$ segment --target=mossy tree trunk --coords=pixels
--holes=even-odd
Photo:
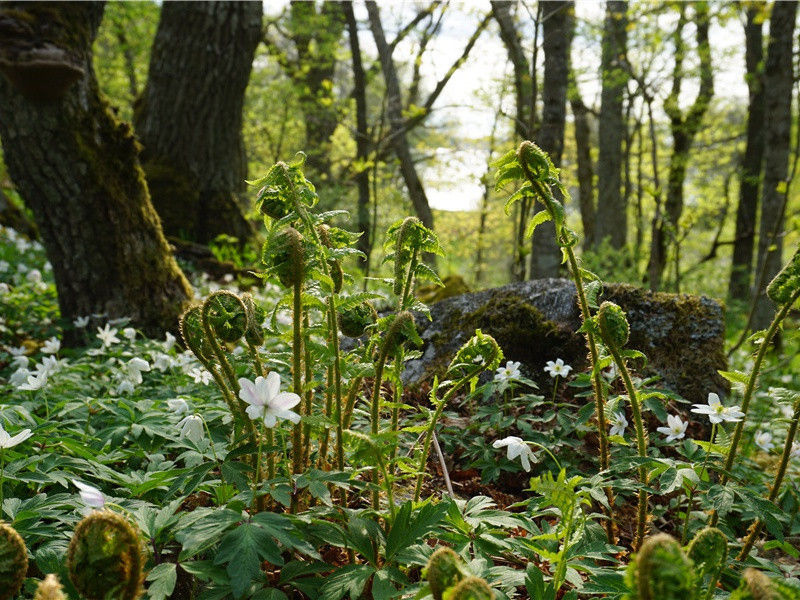
[[[99,91],[92,64],[91,45],[103,14],[103,3],[3,3],[0,7],[0,80],[0,131],[6,164],[17,189],[33,213],[54,272],[62,316],[68,319],[98,313],[111,317],[128,316],[146,332],[154,334],[175,326],[180,312],[191,297],[190,287],[176,264],[160,228],[158,216],[152,206],[138,159],[139,147],[128,125],[117,120]]]
[[[765,3],[759,2],[746,5],[745,41],[746,81],[749,91],[749,96],[745,151],[741,162],[739,200],[736,216],[736,226],[733,244],[732,263],[728,292],[729,299],[745,303],[749,299],[752,279],[752,267],[761,170],[765,144],[764,129],[765,107],[765,91],[763,79],[763,42],[762,21]]]
[[[143,145],[142,161],[154,205],[161,218],[165,233],[205,244],[221,234],[229,234],[241,239],[249,237],[254,230],[242,214],[247,167],[242,136],[242,109],[255,51],[261,36],[262,5],[257,2],[176,2],[164,2],[158,28],[151,53],[148,81],[134,118],[136,132]]]
[[[775,306],[764,294],[766,286],[782,267],[783,230],[786,207],[788,167],[790,154],[792,117],[791,112],[793,75],[792,52],[798,2],[793,1],[775,3],[770,22],[769,42],[765,67],[765,87],[769,92],[766,97],[765,115],[765,138],[767,143],[764,154],[764,165],[761,214],[758,249],[758,266],[755,296],[756,302],[753,320],[753,329],[766,329],[775,314]]]

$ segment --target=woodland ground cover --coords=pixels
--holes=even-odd
[[[386,276],[367,294],[341,270],[353,253],[354,237],[329,223],[338,213],[315,213],[316,195],[299,162],[276,165],[257,185],[268,234],[257,270],[265,281],[213,281],[199,272],[194,278],[198,304],[182,317],[182,338],[148,339],[125,322],[91,314],[67,323],[59,317],[54,286],[41,246],[6,228],[0,234],[3,402],[0,406],[0,497],[2,519],[22,537],[28,568],[20,570],[9,541],[0,563],[0,599],[19,581],[23,598],[31,597],[46,574],[57,574],[68,596],[131,598],[143,591],[150,598],[398,598],[628,597],[633,598],[795,598],[798,575],[800,447],[792,438],[799,416],[797,331],[784,329],[781,352],[758,353],[767,334],[760,332],[734,354],[727,376],[735,388],[729,399],[710,394],[707,403],[693,405],[629,371],[625,315],[597,296],[596,279],[569,255],[573,242],[551,190],[560,186],[553,165],[530,144],[499,161],[498,185],[517,179],[521,191],[544,205],[586,298],[586,331],[595,368],[578,374],[555,355],[547,368],[553,389],[539,389],[489,336],[476,331],[444,373],[425,390],[405,390],[400,376],[405,360],[414,356],[414,318],[424,318],[425,308],[413,295],[417,281],[438,281],[422,255],[441,251],[436,236],[413,218],[396,222],[385,235]],[[766,530],[756,545],[739,555],[754,521]],[[358,339],[351,350],[339,346],[339,330]],[[776,291],[796,300],[796,280]],[[61,339],[75,335],[83,344],[68,349]]]

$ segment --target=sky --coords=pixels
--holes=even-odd
[[[456,72],[439,98],[427,123],[433,127],[445,121],[453,127],[454,132],[447,145],[432,152],[437,159],[421,166],[421,173],[431,207],[442,210],[476,210],[484,191],[479,178],[486,172],[488,143],[476,144],[474,140],[487,140],[494,122],[495,109],[499,103],[507,114],[513,114],[513,90],[509,89],[501,100],[501,85],[510,69],[505,49],[499,37],[496,24],[493,19],[474,47],[467,62]],[[439,33],[431,42],[422,65],[423,84],[430,90],[459,56],[482,16],[490,10],[489,2],[476,0],[471,2],[451,2]],[[596,108],[600,105],[600,33],[606,3],[594,0],[576,0],[576,13],[579,35],[575,37],[572,50],[572,62],[579,73],[579,85],[584,102]],[[743,30],[738,19],[730,19],[723,25],[712,21],[710,37],[715,78],[715,97],[730,102],[747,102],[747,89],[744,81]],[[396,31],[411,19],[426,2],[400,2],[383,0],[379,5],[387,38],[391,39]],[[355,7],[360,26],[359,37],[363,52],[375,56],[375,46],[366,21],[366,10],[360,1]],[[654,57],[654,71],[667,76],[672,65],[671,49],[667,46]],[[397,62],[415,55],[412,37],[408,37],[396,48],[394,57]],[[654,24],[668,37],[676,19],[666,16]],[[686,81],[681,100],[688,105],[696,91],[696,82]],[[280,13],[281,2],[267,7],[270,13]],[[533,38],[532,24],[524,36],[529,45]],[[669,92],[665,84],[658,87],[661,99]],[[508,121],[504,119],[500,125],[508,132]],[[528,24],[533,22],[523,13]],[[544,72],[540,63],[539,74]]]

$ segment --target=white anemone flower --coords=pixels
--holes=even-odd
[[[47,373],[43,371],[37,374],[33,374],[29,375],[27,379],[27,383],[19,386],[19,390],[32,391],[36,391],[44,387],[47,383],[48,377]]]
[[[666,441],[670,442],[684,438],[688,425],[688,421],[684,423],[678,415],[668,415],[667,420],[667,427],[658,427],[657,431],[667,436]]]
[[[213,379],[213,377],[209,371],[204,368],[192,368],[188,373],[194,380],[194,382],[199,384],[208,385]]]
[[[494,378],[495,381],[505,384],[510,381],[519,379],[521,377],[521,373],[520,369],[521,363],[516,361],[507,361],[506,365],[497,369]]]
[[[107,323],[104,328],[97,327],[97,338],[101,340],[104,347],[107,347],[120,342],[119,338],[115,337],[119,330],[115,328],[111,328],[109,324]]]
[[[512,461],[519,458],[523,468],[526,472],[530,472],[530,463],[538,461],[527,443],[520,438],[515,436],[509,436],[500,440],[496,440],[493,444],[493,448],[498,448],[507,447],[507,458]]]
[[[72,483],[78,488],[81,499],[87,506],[94,508],[102,508],[105,503],[105,498],[101,491],[92,486],[73,479]]]
[[[122,330],[122,335],[130,341],[133,342],[135,339],[137,334],[135,329],[131,327],[127,327]]]
[[[24,384],[32,373],[31,371],[24,367],[19,367],[9,378],[9,384],[18,387]]]
[[[148,362],[139,357],[135,357],[124,363],[123,368],[128,379],[136,385],[141,384],[143,380],[141,373],[144,372],[150,371],[150,366]]]
[[[204,437],[204,430],[203,421],[201,417],[197,415],[188,415],[177,424],[181,429],[181,436],[187,438],[196,444],[200,442]]]
[[[755,444],[762,450],[767,453],[771,451],[775,446],[772,434],[766,431],[761,431],[755,434],[754,439]]]
[[[61,364],[57,358],[53,356],[44,357],[41,363],[35,365],[35,367],[37,374],[44,374],[48,377],[57,372],[61,368]]]
[[[84,328],[89,324],[90,317],[86,316],[78,316],[73,320],[73,324],[75,328],[80,329]]]
[[[556,362],[550,361],[546,362],[545,372],[549,373],[552,378],[558,377],[559,376],[563,377],[567,377],[572,369],[570,365],[565,364],[563,360],[560,358],[555,361]]]
[[[254,382],[244,378],[239,379],[240,390],[239,396],[248,406],[246,410],[247,415],[253,420],[262,419],[266,427],[270,428],[274,427],[279,419],[286,419],[296,424],[300,422],[301,416],[290,409],[300,403],[301,397],[294,393],[280,391],[280,376],[272,370],[265,378],[260,376],[256,378]]]
[[[11,448],[27,440],[32,434],[31,429],[25,429],[13,436],[11,436],[0,423],[0,448],[5,449]]]
[[[611,416],[609,420],[611,427],[610,431],[610,435],[615,436],[624,436],[624,433],[629,423],[628,422],[623,412],[614,412]]]
[[[739,422],[745,415],[741,411],[739,406],[726,407],[722,405],[718,395],[712,392],[708,396],[707,404],[694,404],[691,412],[707,415],[711,424],[717,424],[724,421],[731,422]]]
[[[61,347],[61,343],[59,339],[55,337],[52,337],[45,342],[41,348],[41,352],[45,354],[55,354],[59,351]]]
[[[24,355],[21,355],[12,357],[11,365],[16,369],[20,369],[27,368],[29,364],[29,358]]]
[[[167,399],[167,405],[170,411],[177,415],[180,415],[189,412],[189,408],[188,404],[184,398],[180,398]]]
[[[176,342],[176,337],[169,332],[166,332],[165,340],[163,343],[165,351],[168,352],[172,349]]]
[[[128,379],[122,379],[118,385],[116,390],[118,394],[132,394],[135,389],[135,383]]]

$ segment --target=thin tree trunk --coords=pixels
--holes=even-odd
[[[498,24],[500,35],[512,66],[515,97],[515,107],[514,130],[518,140],[532,140],[535,120],[536,97],[534,76],[536,67],[535,61],[529,61],[511,10],[515,3],[508,0],[492,0],[491,4],[493,16]],[[511,278],[515,281],[525,280],[525,258],[526,252],[524,234],[530,210],[529,200],[523,199],[515,205],[514,234],[514,252],[511,264]],[[534,24],[536,37],[539,25],[538,21]],[[534,47],[536,50],[538,39],[534,39]]]
[[[729,283],[728,294],[730,300],[744,303],[749,299],[751,288],[756,221],[761,171],[765,144],[764,129],[765,107],[765,91],[763,77],[763,35],[760,17],[764,9],[764,1],[747,5],[745,31],[746,51],[745,55],[746,69],[745,79],[749,90],[748,114],[745,151],[741,162],[739,200],[736,216],[736,225],[732,255],[732,266]]]
[[[697,50],[699,56],[700,84],[697,96],[685,115],[680,111],[679,100],[683,77],[683,62],[685,53],[682,32],[687,21],[685,4],[680,6],[680,15],[674,36],[675,46],[675,61],[671,91],[664,104],[665,111],[670,119],[673,145],[668,176],[666,200],[661,218],[654,225],[648,269],[650,289],[659,290],[667,259],[668,242],[676,242],[677,229],[684,205],[683,189],[691,146],[713,95],[713,76],[708,36],[709,20],[708,6],[706,2],[694,2]]]
[[[247,168],[241,131],[244,94],[249,78],[255,50],[260,40],[262,11],[261,3],[228,1],[200,2],[173,1],[164,3],[151,54],[148,81],[140,104],[134,115],[136,132],[143,145],[142,161],[154,204],[167,234],[207,244],[219,234],[229,234],[241,239],[249,237],[254,230],[242,215]]]
[[[612,248],[621,249],[625,246],[627,234],[627,206],[621,192],[622,154],[622,144],[626,128],[623,118],[623,101],[628,79],[627,71],[624,67],[627,48],[628,1],[610,0],[606,4],[606,14],[603,34],[601,63],[602,83],[598,138],[598,194],[595,244],[599,245],[607,238]]]
[[[7,77],[0,77],[0,131],[6,164],[19,193],[33,213],[55,277],[62,319],[99,313],[111,317],[131,317],[133,323],[151,334],[175,328],[179,314],[191,297],[190,287],[174,260],[159,226],[159,219],[150,202],[138,158],[138,145],[128,124],[118,121],[100,94],[93,67],[91,45],[102,17],[103,3],[5,3],[0,6],[0,20],[4,25],[0,38],[0,68]],[[49,76],[42,78],[41,59],[49,61]]]
[[[594,243],[596,216],[594,196],[594,169],[591,154],[591,130],[589,122],[589,112],[580,95],[573,73],[569,93],[570,104],[574,120],[574,133],[576,146],[577,174],[579,193],[579,203],[583,232],[583,246],[584,250],[592,248]]]
[[[366,83],[358,36],[358,28],[353,9],[352,2],[343,2],[343,8],[347,23],[352,63],[354,84],[353,95],[356,106],[356,130],[355,134],[356,148],[356,159],[358,171],[355,177],[358,193],[357,211],[358,231],[362,234],[358,241],[358,249],[366,255],[363,261],[366,270],[370,261],[371,248],[369,203],[370,199],[368,158],[370,141],[367,120]]]
[[[767,327],[775,312],[775,307],[763,292],[766,285],[777,273],[782,265],[783,222],[791,138],[791,110],[793,75],[792,53],[797,5],[797,1],[775,2],[770,23],[769,42],[765,67],[764,85],[769,92],[766,99],[765,112],[765,138],[768,142],[764,152],[764,168],[758,254],[759,273],[763,269],[761,289],[755,290],[756,303],[753,319],[753,329],[762,329]]]
[[[543,109],[541,127],[537,140],[540,147],[547,152],[556,167],[560,167],[564,144],[567,90],[569,75],[569,54],[574,25],[574,1],[552,1],[543,6],[543,44],[544,58]],[[561,252],[556,240],[554,224],[550,220],[536,228],[532,239],[530,263],[530,279],[558,277],[561,261]],[[543,210],[543,206],[534,207]]]
[[[390,48],[386,40],[377,5],[373,0],[366,3],[371,28],[380,59],[387,92],[387,112],[394,151],[399,161],[401,173],[407,188],[414,209],[417,216],[426,227],[434,230],[434,218],[424,188],[413,161],[407,138],[402,109],[403,105],[398,78]],[[435,265],[435,256],[427,256],[426,261]]]

